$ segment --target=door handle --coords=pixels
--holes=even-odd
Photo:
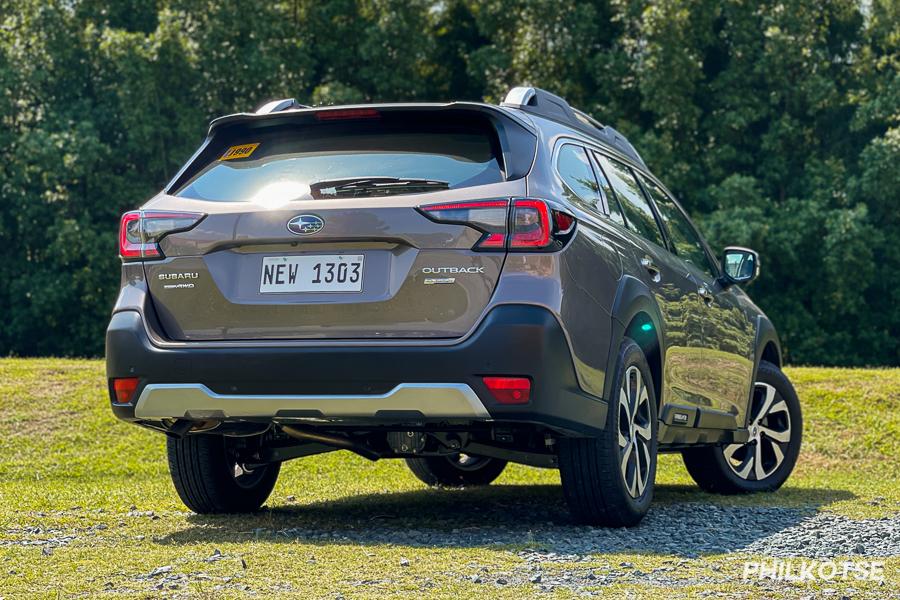
[[[698,287],[698,294],[707,306],[709,306],[714,302],[714,297],[710,289],[706,285],[702,285]]]
[[[650,257],[646,256],[640,259],[640,263],[651,276],[652,280],[655,282],[659,282],[661,278],[660,275],[660,269],[655,265]]]

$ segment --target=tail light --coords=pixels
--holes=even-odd
[[[576,221],[575,217],[567,213],[557,210],[553,210],[552,212],[554,224],[554,235],[561,236],[571,233],[575,225]]]
[[[488,390],[498,403],[503,404],[526,404],[530,401],[531,381],[528,377],[511,377],[485,376],[483,381]]]
[[[484,234],[473,249],[502,251],[506,249],[524,251],[560,249],[567,241],[575,227],[575,218],[567,213],[550,207],[545,201],[534,199],[514,199],[510,202],[503,200],[469,201],[419,206],[420,211],[434,221],[444,223],[460,223],[477,229]]]
[[[534,249],[547,247],[550,243],[551,225],[548,206],[542,200],[520,199],[514,201],[513,225],[510,245],[510,249]]]
[[[458,223],[473,227],[484,234],[475,246],[475,249],[492,250],[503,250],[506,246],[506,237],[509,201],[505,200],[488,200],[482,201],[456,202],[423,206],[418,209],[434,221],[445,223]]]
[[[158,245],[159,240],[168,234],[189,230],[195,226],[206,216],[202,213],[182,212],[138,211],[133,211],[123,214],[120,224],[119,237],[119,255],[124,261],[145,259],[150,260],[163,258],[163,254]]]
[[[513,204],[512,231],[509,246],[510,250],[553,250],[561,248],[569,238],[575,226],[575,218],[571,215],[560,210],[550,208],[545,201],[534,199],[514,199]]]

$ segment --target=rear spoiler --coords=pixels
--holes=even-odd
[[[533,124],[516,111],[488,104],[472,102],[367,104],[327,106],[312,108],[299,104],[293,98],[266,103],[254,113],[238,113],[219,117],[210,122],[207,136],[201,145],[164,188],[165,193],[170,194],[185,184],[191,166],[204,156],[214,136],[218,131],[237,125],[268,126],[307,121],[312,122],[319,113],[346,111],[376,111],[380,113],[403,112],[437,113],[446,112],[468,112],[479,113],[487,117],[495,127],[500,140],[507,180],[519,179],[527,175],[535,156],[538,138]],[[531,148],[530,154],[523,150]]]
[[[490,104],[471,102],[452,102],[448,103],[408,103],[366,104],[331,106],[309,107],[294,103],[294,107],[285,109],[265,110],[270,104],[265,105],[253,113],[237,113],[216,118],[210,122],[208,135],[212,134],[215,130],[225,125],[258,121],[283,120],[287,122],[322,112],[354,110],[376,110],[380,112],[426,111],[459,110],[470,110],[474,112],[480,112],[512,119],[531,132],[536,132],[533,124],[523,118],[514,111]],[[288,99],[279,102],[288,102],[293,99]]]

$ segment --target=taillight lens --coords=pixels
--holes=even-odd
[[[543,200],[526,199],[471,201],[437,204],[422,206],[418,209],[432,220],[443,223],[460,223],[477,229],[485,233],[473,249],[479,250],[505,250],[534,251],[559,249],[566,243],[576,224],[575,218],[567,213],[552,208]]]
[[[127,378],[116,378],[112,379],[112,385],[116,404],[127,404],[131,402],[139,384],[139,378],[135,377],[129,377]]]
[[[124,261],[135,260],[161,259],[163,255],[158,245],[159,240],[165,235],[177,232],[186,231],[194,227],[206,216],[202,213],[166,211],[131,211],[122,215],[119,233],[119,255]]]
[[[530,401],[531,381],[528,377],[513,377],[485,376],[483,381],[488,390],[498,403],[503,404],[526,404]]]
[[[134,211],[123,214],[120,221],[119,240],[119,254],[122,259],[129,259],[140,258],[142,255],[143,243],[141,235],[140,218],[140,211]]]
[[[510,249],[533,249],[546,247],[550,244],[551,225],[548,206],[542,200],[520,199],[514,201],[514,211],[512,229],[510,240]]]
[[[485,200],[436,204],[419,207],[420,211],[434,221],[445,223],[458,223],[473,227],[484,233],[482,237],[475,246],[476,249],[487,250],[504,250],[506,246],[507,223],[509,202],[505,200]]]
[[[576,221],[575,217],[559,210],[552,210],[554,225],[554,233],[558,235],[564,235],[570,233],[574,227]]]
[[[572,215],[557,209],[551,209],[545,201],[536,199],[513,199],[513,206],[512,230],[510,235],[509,248],[513,250],[532,250],[557,249],[563,246],[574,229],[576,221]]]

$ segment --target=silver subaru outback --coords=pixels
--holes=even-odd
[[[776,490],[792,472],[801,445],[802,419],[797,394],[781,370],[781,352],[774,326],[741,289],[759,273],[759,257],[752,249],[729,247],[716,259],[692,222],[624,136],[542,89],[514,88],[500,106],[465,102],[367,105],[309,108],[289,99],[212,121],[206,140],[163,191],[121,219],[119,241],[123,280],[105,340],[111,408],[118,418],[167,433],[170,472],[178,495],[199,514],[258,510],[272,490],[282,461],[342,449],[373,459],[404,458],[415,476],[431,486],[489,485],[510,462],[561,470],[562,489],[575,519],[586,523],[628,527],[643,518],[652,499],[658,452],[680,452],[692,477],[705,489],[725,493]]]

